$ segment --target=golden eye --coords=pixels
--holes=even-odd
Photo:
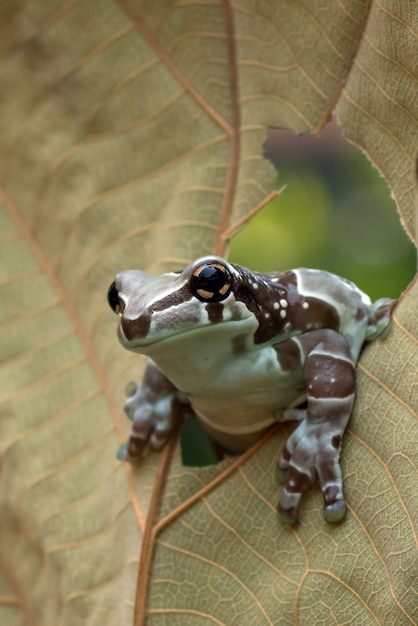
[[[191,288],[194,295],[200,300],[204,302],[219,302],[227,298],[231,290],[232,279],[229,270],[223,265],[217,262],[210,262],[202,265],[195,270],[191,278]]]

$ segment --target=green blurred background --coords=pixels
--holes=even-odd
[[[414,277],[416,264],[415,248],[404,232],[387,185],[363,154],[344,140],[336,123],[331,123],[318,138],[312,135],[297,136],[291,131],[271,130],[265,148],[266,155],[276,166],[279,173],[277,183],[278,189],[285,185],[285,190],[256,216],[232,241],[228,259],[257,271],[282,270],[304,266],[329,270],[353,281],[374,300],[382,296],[398,297]],[[202,466],[217,462],[206,435],[195,420],[187,416],[182,433],[182,450],[183,464],[191,466]]]

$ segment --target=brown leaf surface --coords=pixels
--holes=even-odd
[[[398,307],[393,331],[387,340],[369,347],[360,365],[360,398],[345,441],[344,467],[351,510],[346,524],[330,529],[321,519],[317,492],[305,499],[302,524],[296,531],[280,526],[273,511],[278,492],[271,477],[283,433],[276,433],[239,460],[203,470],[184,470],[175,457],[159,513],[159,499],[172,451],[167,448],[161,463],[153,454],[135,471],[116,462],[113,454],[128,430],[121,410],[125,382],[138,375],[138,359],[120,350],[105,300],[105,291],[115,271],[135,265],[156,273],[209,251],[224,252],[228,239],[273,193],[274,171],[261,155],[267,125],[319,131],[335,108],[349,138],[364,149],[389,182],[408,234],[414,234],[414,164],[417,137],[416,56],[418,11],[414,2],[282,0],[276,3],[171,1],[47,1],[34,3],[9,0],[0,7],[0,242],[1,337],[0,390],[0,624],[130,624],[134,607],[137,625],[148,610],[150,624],[299,623],[416,623],[417,553],[417,296],[415,287]],[[145,529],[144,569],[136,584],[140,540]],[[153,578],[148,591],[148,568],[153,565]],[[151,492],[156,470],[159,477],[152,499]]]

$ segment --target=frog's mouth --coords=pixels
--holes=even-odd
[[[222,345],[229,346],[231,341],[238,337],[248,336],[251,343],[257,324],[254,325],[253,319],[249,317],[245,319],[222,321],[216,324],[216,329],[213,328],[213,323],[209,321],[205,324],[195,328],[169,329],[158,331],[158,336],[152,336],[152,331],[142,338],[135,337],[131,339],[127,337],[122,322],[118,327],[118,338],[123,347],[136,353],[150,355],[161,348],[168,351],[172,348],[176,355],[180,360],[185,350],[192,351],[197,354],[203,345],[216,347],[222,352]]]

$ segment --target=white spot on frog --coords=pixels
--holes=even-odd
[[[288,303],[286,299],[282,298],[280,301],[280,305],[284,308],[286,308],[288,305]]]
[[[280,311],[280,316],[282,319],[286,318],[287,314],[285,310],[283,309],[281,310]]]

